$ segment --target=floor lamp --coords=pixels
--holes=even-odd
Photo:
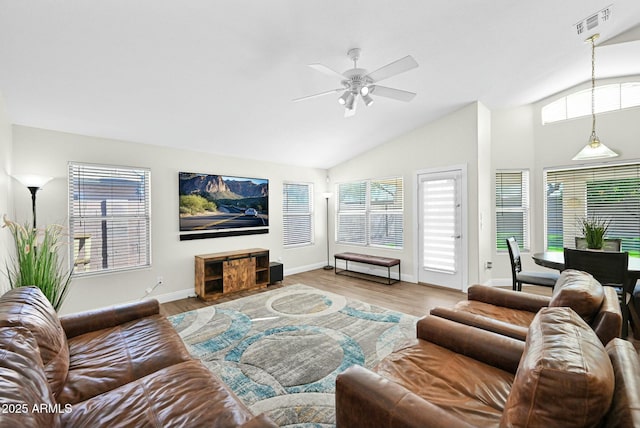
[[[46,184],[54,178],[50,177],[35,175],[14,175],[13,177],[22,183],[26,187],[28,188],[31,194],[32,200],[33,227],[35,230],[36,226],[36,195],[37,191],[41,189]]]
[[[322,269],[327,270],[332,270],[333,266],[330,265],[329,250],[329,199],[332,195],[332,193],[328,192],[326,192],[322,194],[326,201],[326,235],[327,261],[327,265]]]

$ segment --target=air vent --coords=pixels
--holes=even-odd
[[[609,5],[601,10],[576,23],[575,28],[578,36],[582,38],[586,38],[591,36],[593,32],[600,31],[602,26],[610,20],[611,16],[612,9],[612,5]]]

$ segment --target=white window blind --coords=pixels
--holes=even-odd
[[[151,266],[150,233],[150,171],[147,169],[74,163],[69,163],[69,212],[71,251],[75,274],[113,271]]]
[[[301,183],[283,183],[283,226],[284,246],[307,245],[313,243],[313,190],[311,184]]]
[[[452,178],[425,181],[422,186],[423,190],[423,228],[423,242],[428,242],[423,251],[423,267],[427,269],[450,273],[455,273],[457,268],[456,263],[456,253],[455,242],[458,234],[456,218],[457,198],[456,180]]]
[[[404,202],[402,177],[391,178],[359,181],[339,184],[338,189],[337,241],[341,243],[377,246],[388,248],[403,248],[403,212]]]
[[[339,184],[338,197],[338,207],[337,220],[338,224],[337,231],[337,241],[341,243],[367,245],[366,235],[367,227],[367,182],[364,181]]]
[[[553,251],[561,251],[564,247],[575,248],[575,237],[581,237],[580,220],[586,217],[598,217],[611,221],[605,237],[622,239],[622,251],[627,251],[633,257],[640,257],[640,163],[618,165],[545,171],[545,216],[547,249]]]
[[[507,251],[506,238],[513,236],[515,237],[522,251],[528,251],[530,238],[529,227],[529,214],[530,210],[529,203],[529,171],[525,170],[519,171],[496,171],[495,189],[496,205],[496,251]]]

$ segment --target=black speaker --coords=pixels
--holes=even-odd
[[[278,262],[270,262],[269,269],[270,267],[270,280],[269,284],[275,284],[275,283],[283,280],[283,264]]]

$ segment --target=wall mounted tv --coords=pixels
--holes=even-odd
[[[198,239],[216,237],[264,233],[268,233],[268,193],[269,185],[267,179],[205,174],[201,173],[179,172],[179,206],[180,240]]]

